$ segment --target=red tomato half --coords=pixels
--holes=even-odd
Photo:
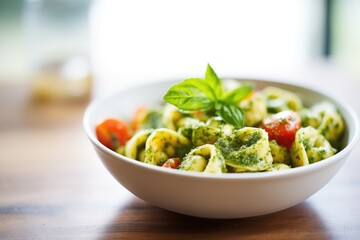
[[[291,111],[283,111],[271,116],[264,119],[262,126],[269,135],[269,139],[273,140],[274,139],[278,144],[283,146],[287,148],[290,148],[295,139],[295,135],[297,131],[301,126],[301,120],[299,114],[295,112]]]
[[[130,138],[129,129],[127,125],[124,121],[117,119],[106,119],[96,127],[96,134],[98,139],[102,144],[111,149],[115,150],[122,145],[123,147]]]
[[[179,158],[171,158],[167,160],[162,166],[163,167],[177,169],[181,163],[181,159]]]

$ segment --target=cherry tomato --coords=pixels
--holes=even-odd
[[[124,146],[131,136],[130,137],[129,129],[126,123],[126,122],[123,121],[119,119],[106,119],[101,123],[97,125],[96,130],[96,135],[98,139],[102,144],[111,149],[114,150],[121,146]]]
[[[179,158],[171,158],[167,160],[162,166],[163,167],[177,169],[181,163],[181,159]]]
[[[138,130],[142,124],[144,120],[144,116],[146,115],[147,109],[145,107],[141,106],[139,106],[136,110],[132,118],[131,119],[131,126],[134,131]]]
[[[265,118],[262,124],[262,126],[269,135],[269,139],[273,140],[274,139],[278,144],[283,146],[287,148],[290,148],[295,139],[295,135],[297,131],[301,126],[301,120],[299,114],[295,112],[286,110]]]

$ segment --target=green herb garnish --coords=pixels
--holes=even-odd
[[[242,128],[244,125],[244,115],[242,110],[239,106],[239,102],[245,98],[253,89],[252,85],[247,84],[243,84],[233,90],[226,92],[222,84],[222,82],[210,65],[208,64],[204,79],[198,78],[192,78],[186,79],[172,86],[164,96],[164,100],[182,110],[187,111],[194,111],[201,110],[213,112],[218,116],[219,116],[227,123],[234,125],[235,127]]]

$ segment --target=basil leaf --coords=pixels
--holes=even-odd
[[[224,100],[226,102],[236,104],[243,100],[247,96],[252,92],[253,88],[254,87],[250,84],[245,84],[232,90],[225,95]]]
[[[215,95],[218,99],[222,98],[223,92],[224,92],[223,87],[221,81],[215,72],[210,65],[209,63],[207,66],[207,69],[205,75],[205,80],[210,86],[213,90],[215,94]]]
[[[216,106],[216,114],[220,116],[226,123],[233,125],[238,128],[240,128],[244,127],[244,115],[240,107],[238,107],[232,104],[229,104],[225,102],[219,102]]]
[[[165,101],[175,106],[181,110],[188,111],[205,110],[213,113],[221,117],[226,122],[233,125],[238,128],[242,128],[244,125],[244,115],[241,108],[236,106],[235,105],[247,96],[252,90],[252,85],[243,85],[225,94],[225,91],[220,80],[210,65],[208,64],[204,79],[196,78],[190,78],[183,81],[172,86],[163,97]]]
[[[206,82],[201,79],[197,78],[191,78],[183,81],[172,86],[163,97],[165,101],[177,107],[182,110],[188,111],[203,110],[208,110],[214,107],[214,102],[215,96],[210,86]]]

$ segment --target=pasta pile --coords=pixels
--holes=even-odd
[[[245,117],[245,127],[239,128],[225,122],[219,117],[205,111],[185,112],[167,103],[161,106],[143,108],[135,119],[136,127],[135,132],[125,146],[116,151],[130,158],[150,164],[162,166],[168,161],[178,160],[179,164],[175,168],[186,171],[192,171],[212,173],[252,172],[277,171],[311,164],[330,157],[336,153],[344,128],[343,119],[334,105],[328,102],[321,102],[309,107],[304,106],[299,96],[293,92],[276,87],[267,87],[251,94],[239,103]],[[282,145],[275,139],[270,139],[271,134],[264,127],[264,119],[286,111],[294,112],[300,116],[299,128],[288,146]]]

